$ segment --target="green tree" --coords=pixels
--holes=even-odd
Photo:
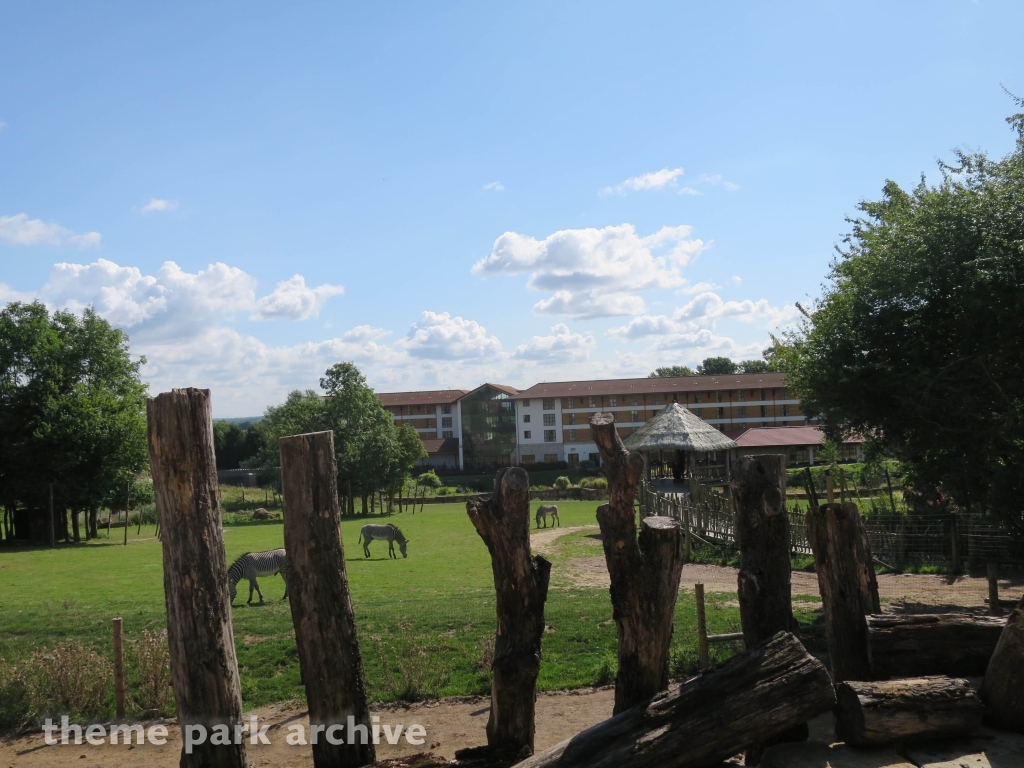
[[[952,164],[940,164],[943,179],[933,186],[922,181],[910,192],[888,180],[880,201],[864,201],[832,269],[823,295],[798,331],[785,337],[784,346],[789,385],[802,400],[805,411],[818,415],[831,438],[857,433],[867,436],[879,451],[899,458],[919,491],[944,490],[961,506],[1000,512],[1019,526],[1024,520],[1024,254],[1024,114],[1008,119],[1018,133],[1015,151],[999,161],[982,154],[958,152]]]
[[[244,430],[235,423],[223,421],[218,421],[213,424],[216,461],[218,469],[235,469],[241,467],[242,463],[258,455],[263,448],[262,433],[253,424]]]
[[[736,373],[738,369],[737,364],[728,357],[708,357],[697,368],[697,375],[705,376],[708,375],[727,375]]]
[[[674,365],[676,366],[662,367],[658,368],[647,377],[650,378],[668,378],[675,377],[694,376],[693,370],[687,366],[681,365]]]
[[[738,364],[738,372],[746,374],[751,374],[769,372],[769,365],[767,361],[763,359],[761,360],[754,359],[742,361]]]

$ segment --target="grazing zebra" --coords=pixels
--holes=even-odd
[[[558,514],[558,509],[557,505],[540,505],[537,510],[536,515],[536,524],[539,529],[541,520],[544,519],[544,527],[547,528],[547,517],[553,517],[553,525],[556,524],[560,526],[560,520]]]
[[[408,541],[397,526],[393,524],[367,524],[362,527],[360,535],[365,557],[370,558],[369,543],[373,540],[387,540],[389,544],[389,557],[397,558],[394,549],[394,541],[398,541],[400,550],[403,557],[407,557],[407,547]]]
[[[284,548],[260,552],[246,553],[239,557],[228,569],[229,590],[231,603],[233,603],[237,592],[237,583],[243,578],[248,579],[250,587],[248,603],[251,604],[254,588],[259,595],[260,602],[264,603],[264,598],[257,582],[257,577],[272,576],[280,572],[285,582],[285,592],[282,599],[287,598],[287,567],[286,552]]]

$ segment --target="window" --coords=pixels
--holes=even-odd
[[[720,390],[715,393],[716,397],[716,402],[723,402],[723,394]]]
[[[789,399],[788,396],[788,388],[782,388],[781,399],[785,400]]]
[[[430,429],[436,428],[436,419],[428,419],[430,418],[426,419],[426,426],[429,430]]]
[[[528,413],[523,416],[523,422],[526,423],[530,423],[531,419],[531,417]]]
[[[570,429],[569,431],[568,429],[568,438],[570,442],[575,442],[577,438],[576,437],[576,432],[578,432],[574,429]]]
[[[741,419],[745,419],[746,417],[746,408],[745,406],[741,406],[738,408],[739,412],[739,418]]]
[[[592,408],[596,407],[595,398],[591,395],[588,400],[589,405],[587,406],[591,408]]]
[[[442,433],[442,437],[445,438],[452,438],[453,436],[453,431],[451,430],[443,430]]]
[[[441,414],[451,414],[452,410],[451,404],[441,404]]]
[[[653,395],[652,400],[653,405],[659,405],[659,397],[657,394]]]
[[[530,405],[530,401],[529,399],[525,399],[521,401],[523,407],[529,407]]]
[[[695,398],[694,402],[698,404],[702,402],[702,396],[700,392],[696,392],[698,393],[695,393]]]
[[[544,442],[556,442],[556,430],[543,430],[543,438]]]
[[[567,423],[570,424],[574,424],[576,423],[575,419],[576,415],[575,413],[568,413],[566,419],[567,417]]]
[[[717,409],[718,417],[720,419],[724,419],[725,417],[725,410],[722,406]]]
[[[781,424],[781,426],[786,427],[788,427],[788,422],[786,421],[782,421]]]
[[[555,398],[544,398],[542,402],[542,406],[543,410],[555,410]]]
[[[748,426],[748,424],[744,422],[739,425],[741,429],[746,429]]]
[[[789,407],[786,403],[782,407],[782,413],[783,417],[785,417],[789,416]]]
[[[451,416],[443,416],[441,419],[441,424],[442,428],[452,428],[453,425],[452,422],[453,421]]]
[[[639,412],[635,410],[630,412],[630,421],[635,423],[639,421]]]
[[[600,453],[588,453],[589,461],[596,465],[600,464]]]
[[[543,414],[543,426],[555,426],[555,414]]]
[[[536,460],[535,454],[523,454],[521,457],[521,464],[534,464]]]
[[[524,434],[524,439],[528,440],[532,438],[532,433],[530,430],[526,430],[523,434]]]
[[[737,399],[740,403],[741,402],[745,401],[744,391],[742,390],[738,390],[737,393]]]
[[[559,461],[558,454],[544,454],[544,459],[545,463],[554,463]]]
[[[631,398],[631,405],[636,407],[639,403],[638,402],[638,397],[634,394]]]
[[[617,404],[617,396],[613,395],[609,397],[609,407],[615,407]]]
[[[568,397],[567,400],[567,408],[571,408],[570,409],[574,407],[574,398],[572,397]]]
[[[762,405],[761,407],[760,405],[760,416],[765,419],[768,415],[767,410],[768,412],[767,406]]]
[[[766,401],[766,392],[763,388],[760,391],[760,400],[764,401],[765,399]]]

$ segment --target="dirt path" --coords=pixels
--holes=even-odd
[[[414,705],[378,707],[373,710],[383,724],[423,725],[427,731],[423,746],[409,745],[403,735],[400,745],[383,744],[377,747],[378,760],[393,758],[429,751],[452,759],[456,749],[486,744],[485,728],[491,704],[486,696],[448,699]],[[41,731],[17,739],[0,741],[0,767],[32,768],[75,765],[81,768],[120,768],[143,765],[154,768],[177,768],[181,749],[181,732],[171,720],[167,745],[110,745],[96,746],[75,744],[46,746]],[[611,716],[614,700],[613,687],[569,692],[542,693],[538,697],[536,712],[536,749],[541,750]],[[286,741],[290,725],[301,724],[308,731],[308,717],[303,706],[295,703],[272,705],[255,710],[260,726],[271,725],[267,735],[272,745],[247,746],[251,765],[285,768],[307,768],[313,765],[309,747],[288,745]]]

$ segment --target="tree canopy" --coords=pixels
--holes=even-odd
[[[56,510],[86,510],[123,503],[137,475],[147,466],[146,419],[146,387],[138,376],[145,358],[131,359],[127,336],[88,308],[80,315],[59,310],[51,315],[42,303],[10,303],[0,310],[0,484],[8,537],[15,533],[10,525],[17,508],[29,510],[28,523],[37,539],[44,533],[43,512],[48,506],[51,486]],[[24,538],[29,533],[18,529],[17,535]]]
[[[832,438],[859,432],[876,448],[902,460],[919,489],[941,489],[963,507],[1001,512],[1020,526],[1024,517],[1024,281],[1024,114],[1008,119],[1017,131],[1016,150],[998,161],[979,153],[957,152],[953,163],[940,163],[941,182],[930,186],[923,181],[909,191],[888,180],[879,201],[863,201],[832,267],[823,295],[806,314],[802,328],[780,340],[772,354],[787,368],[790,388],[802,399],[805,411],[817,415]]]
[[[674,366],[664,367],[658,368],[647,377],[650,378],[666,378],[690,376],[695,375],[692,369],[687,366],[679,365]]]

